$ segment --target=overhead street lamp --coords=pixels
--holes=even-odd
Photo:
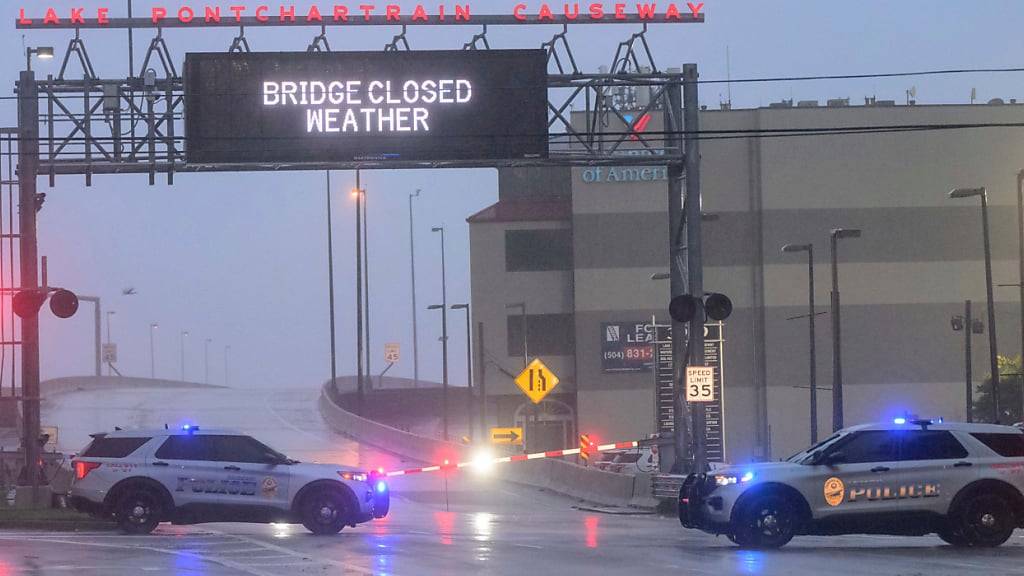
[[[862,231],[858,229],[846,229],[838,228],[832,230],[830,234],[830,247],[832,282],[831,307],[833,350],[833,430],[836,431],[842,428],[844,424],[842,364],[841,359],[841,333],[840,296],[838,274],[838,257],[837,252],[838,240],[846,238],[860,238]]]
[[[106,340],[108,348],[112,342],[111,337],[111,316],[116,314],[116,311],[110,310],[105,313],[106,315]],[[107,364],[108,366],[107,371],[109,377],[112,373],[112,362],[108,360]]]
[[[442,225],[441,227],[433,227],[430,231],[440,234],[441,260],[442,301],[441,305],[442,325],[442,352],[443,356],[442,369],[443,398],[444,430],[444,439],[448,441],[448,412],[447,399],[448,377],[448,348],[447,325],[447,310],[445,244],[445,230]]]
[[[446,321],[444,319],[446,316],[446,305],[442,304],[434,304],[427,307],[428,310],[440,310],[442,315],[442,335],[440,339],[442,343],[442,362],[443,366],[442,385],[442,414],[443,438],[446,442],[449,438],[448,429],[448,403],[447,399],[448,385],[448,368],[447,343],[448,341]]]
[[[229,368],[229,354],[231,350],[231,345],[225,345],[224,350],[224,383],[225,387],[230,387]],[[332,387],[335,385],[332,381]]]
[[[993,422],[998,424],[1000,420],[999,403],[999,381],[998,358],[993,290],[992,265],[988,211],[987,192],[985,186],[976,188],[957,188],[949,191],[949,198],[954,199],[980,197],[981,201],[983,242],[984,249],[986,290],[990,365],[991,374],[993,405]]]
[[[181,346],[180,350],[181,370],[181,381],[184,382],[186,381],[185,374],[185,340],[189,335],[189,331],[181,331]]]
[[[810,435],[811,445],[817,444],[818,438],[817,393],[816,370],[816,348],[815,325],[816,315],[814,294],[814,261],[813,244],[787,244],[782,247],[782,253],[795,253],[806,252],[808,257],[808,321],[809,343],[809,376],[810,398]]]
[[[209,345],[213,340],[210,338],[206,338],[204,342],[204,384],[209,384]]]
[[[159,328],[159,324],[154,322],[150,324],[150,348],[151,378],[155,379],[155,331]]]
[[[42,60],[54,59],[54,47],[42,46],[36,48],[32,48],[30,47],[26,49],[26,70],[31,72],[31,63],[33,54]]]
[[[410,249],[411,291],[412,316],[413,350],[414,388],[418,386],[419,379],[418,364],[418,340],[417,317],[418,310],[416,302],[416,285],[414,239],[413,208],[413,199],[419,197],[421,190],[417,189],[415,192],[409,195],[409,227]]]
[[[451,306],[451,310],[465,310],[466,324],[466,351],[467,373],[467,399],[466,403],[468,435],[471,443],[473,440],[473,377],[472,354],[470,305],[466,304],[456,304]],[[481,428],[481,437],[484,433]]]

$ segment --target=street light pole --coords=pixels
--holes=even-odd
[[[159,327],[158,323],[150,323],[150,348],[151,378],[155,380],[155,330]]]
[[[1018,218],[1019,246],[1019,270],[1018,285],[1020,292],[1020,305],[1021,309],[1020,320],[1021,351],[1022,367],[1022,371],[1024,371],[1024,170],[1020,170],[1017,175],[1017,196]],[[1024,375],[1019,377],[1024,381]],[[1024,391],[1021,396],[1024,397]]]
[[[181,381],[184,382],[186,381],[185,362],[185,340],[189,335],[189,331],[181,331],[181,342],[180,355],[181,367]]]
[[[327,244],[328,266],[329,317],[330,345],[330,363],[331,383],[329,389],[332,394],[337,392],[336,338],[335,319],[334,284],[333,261],[333,235],[331,189],[331,174],[329,169],[326,174],[326,199],[327,221]],[[227,360],[225,356],[225,381],[227,381]]]
[[[861,234],[861,229],[845,229],[840,228],[831,230],[830,237],[830,249],[832,282],[831,309],[833,348],[833,432],[844,427],[843,384],[841,354],[841,333],[840,296],[838,276],[838,259],[837,252],[838,240],[844,238],[859,238]]]
[[[229,370],[229,354],[231,349],[231,345],[225,345],[224,350],[224,384],[226,387],[230,387]],[[332,384],[333,387],[333,381]]]
[[[441,268],[442,290],[442,302],[441,306],[442,318],[442,352],[443,356],[442,361],[442,383],[443,423],[443,434],[446,441],[448,440],[448,404],[447,400],[448,384],[448,348],[447,315],[446,276],[445,251],[445,231],[443,226],[432,228],[432,232],[436,232],[440,233],[441,246]]]
[[[466,351],[467,373],[467,399],[466,403],[468,436],[471,443],[473,440],[473,377],[472,354],[470,305],[468,304],[457,304],[450,307],[454,310],[461,309],[465,310],[466,320]],[[481,437],[483,437],[483,431],[481,428]]]
[[[364,397],[363,370],[363,301],[362,290],[363,286],[362,277],[362,245],[361,216],[362,192],[360,184],[360,171],[356,170],[356,187],[353,193],[356,201],[355,209],[356,221],[355,231],[356,239],[355,245],[356,253],[356,319],[357,337],[356,341],[357,379],[357,406],[356,413],[362,416]]]
[[[207,337],[204,342],[204,384],[209,384],[209,345],[213,340]]]
[[[110,319],[112,315],[116,314],[117,311],[111,310],[106,312],[106,341],[108,348],[111,343],[111,323]],[[109,377],[112,373],[112,362],[108,362],[107,372]]]
[[[955,199],[979,196],[981,200],[983,239],[985,265],[989,350],[993,405],[993,422],[998,424],[1000,420],[999,401],[999,389],[1000,377],[998,367],[998,356],[996,332],[994,302],[990,237],[988,214],[987,191],[985,187],[978,188],[960,188],[950,191],[949,197]]]
[[[817,395],[816,372],[816,348],[815,325],[816,316],[815,307],[813,244],[796,245],[787,243],[781,250],[786,253],[802,252],[806,251],[808,255],[808,301],[809,361],[810,414],[810,435],[811,445],[817,444],[818,437]]]
[[[416,290],[414,226],[413,223],[413,199],[420,195],[421,190],[417,189],[414,193],[409,195],[409,218],[410,252],[411,288],[413,347],[414,388],[418,386],[419,381],[418,360],[418,340],[417,317]]]

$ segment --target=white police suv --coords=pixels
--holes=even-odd
[[[247,435],[223,430],[209,430],[187,425],[178,430],[120,430],[92,435],[93,441],[73,459],[74,479],[71,491],[71,506],[98,516],[113,518],[126,533],[149,533],[162,521],[184,524],[207,522],[300,522],[314,534],[333,534],[348,526],[387,516],[390,500],[388,485],[377,475],[334,464],[310,464],[294,461]]]
[[[1024,433],[1020,428],[987,424],[948,423],[898,418],[893,423],[863,425],[847,428],[784,461],[721,468],[705,474],[691,474],[685,480],[679,495],[679,517],[683,526],[726,536],[743,547],[775,548],[785,545],[793,536],[803,534],[826,535],[858,533],[912,535],[938,534],[945,542],[958,546],[992,547],[1002,545],[1017,527],[1024,527]]]

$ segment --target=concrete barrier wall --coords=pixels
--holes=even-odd
[[[76,377],[64,377],[47,380],[40,382],[40,392],[43,397],[50,395],[73,391],[108,389],[132,389],[155,388],[170,389],[179,388],[183,389],[200,388],[223,388],[223,386],[169,380],[129,377],[103,376],[80,376]]]
[[[608,472],[582,466],[563,460],[548,458],[498,465],[501,479],[537,487],[597,504],[619,506],[653,507],[657,504],[651,493],[649,476],[643,474],[635,476]],[[464,461],[471,457],[469,447],[412,434],[357,416],[336,405],[329,397],[325,387],[322,391],[319,404],[324,419],[333,429],[363,443],[381,448],[405,458],[428,464],[437,464],[446,458],[454,462],[456,458]]]

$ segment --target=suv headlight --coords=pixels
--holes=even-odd
[[[741,475],[715,475],[714,478],[716,486],[723,487],[739,483],[746,483],[752,481],[755,476],[753,472],[747,472]]]

